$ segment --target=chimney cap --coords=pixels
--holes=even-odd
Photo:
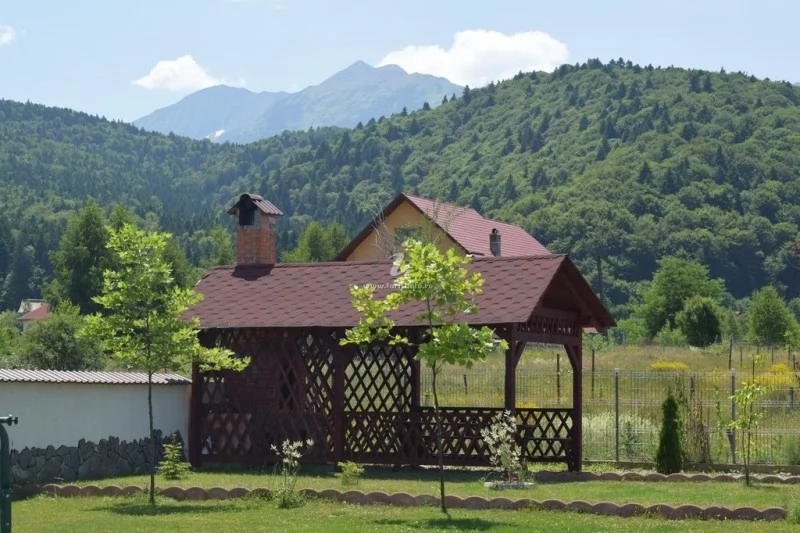
[[[237,203],[230,208],[227,213],[235,216],[238,212],[239,208],[245,205],[254,206],[262,212],[269,215],[282,216],[283,214],[276,206],[261,196],[255,194],[244,193],[240,197]]]

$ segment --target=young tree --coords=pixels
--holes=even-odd
[[[682,332],[691,346],[706,347],[721,339],[721,324],[719,316],[720,312],[717,302],[712,298],[700,296],[695,296],[686,300],[683,308],[676,316],[676,322]]]
[[[400,274],[394,280],[397,290],[388,294],[384,299],[374,299],[375,286],[352,287],[353,305],[363,315],[358,324],[347,331],[340,343],[363,345],[383,341],[393,344],[412,344],[410,340],[394,331],[395,323],[387,314],[407,304],[422,304],[423,310],[415,318],[425,329],[425,341],[416,345],[416,357],[427,365],[431,371],[440,484],[441,510],[446,513],[443,459],[442,424],[437,389],[437,377],[444,364],[455,364],[470,368],[474,362],[483,360],[494,348],[494,331],[488,327],[472,328],[466,322],[466,317],[477,312],[477,307],[472,301],[473,295],[482,293],[483,277],[478,273],[469,273],[465,266],[470,263],[469,257],[460,256],[451,248],[444,254],[433,244],[408,239],[405,244],[405,256],[394,264]],[[500,346],[507,350],[509,344],[501,339]]]
[[[775,288],[771,286],[766,286],[752,294],[747,311],[750,337],[753,342],[769,346],[783,345],[786,333],[792,325],[792,318],[791,313],[786,303],[780,296]]]
[[[736,420],[731,421],[728,427],[741,430],[745,432],[745,452],[743,457],[746,484],[750,486],[750,473],[752,433],[757,427],[763,414],[755,405],[756,401],[770,391],[770,387],[753,381],[743,383],[742,388],[738,389],[734,395],[729,398],[734,401],[738,409]]]
[[[118,230],[111,233],[108,245],[113,254],[117,270],[107,270],[104,276],[103,293],[94,300],[103,307],[103,315],[97,314],[87,317],[83,335],[99,340],[105,349],[128,367],[146,372],[148,377],[148,411],[150,440],[153,462],[150,474],[150,503],[154,505],[155,475],[155,446],[152,395],[152,375],[159,370],[177,371],[193,361],[199,363],[203,369],[217,370],[222,369],[243,370],[249,362],[249,358],[237,358],[229,350],[221,348],[205,348],[200,345],[196,333],[197,321],[187,322],[182,319],[183,312],[203,298],[192,289],[181,288],[172,277],[170,264],[166,261],[164,253],[170,234],[142,231],[127,223]]]
[[[18,362],[22,367],[50,370],[100,370],[104,368],[103,354],[99,343],[94,339],[81,337],[79,333],[84,326],[84,320],[78,307],[65,301],[55,308],[52,315],[33,323],[21,336],[18,353]]]

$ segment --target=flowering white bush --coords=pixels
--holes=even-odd
[[[309,448],[313,447],[314,441],[309,439],[304,442],[300,441],[291,442],[287,440],[282,443],[280,451],[275,445],[271,445],[271,449],[279,456],[280,460],[276,465],[276,471],[279,470],[280,477],[278,482],[278,486],[275,492],[279,507],[294,507],[300,504],[300,500],[295,490],[302,454],[301,449],[304,444]]]
[[[489,450],[491,464],[510,482],[523,482],[526,468],[520,458],[516,448],[516,420],[509,410],[507,410],[493,418],[493,424],[487,428],[481,429],[481,435]]]

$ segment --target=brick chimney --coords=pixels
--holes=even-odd
[[[284,215],[277,207],[259,195],[251,194],[242,194],[236,204],[227,211],[237,218],[236,235],[236,265],[274,265],[277,261],[277,217]]]

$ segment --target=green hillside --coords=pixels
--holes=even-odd
[[[800,295],[797,270],[790,264],[791,244],[797,239],[800,216],[800,89],[788,83],[758,80],[745,74],[642,67],[620,60],[605,64],[595,60],[579,66],[564,65],[552,74],[520,74],[512,80],[462,94],[438,107],[370,122],[351,130],[324,129],[283,135],[242,147],[142,133],[135,128],[68,111],[0,101],[0,183],[8,193],[1,198],[5,222],[0,222],[0,272],[7,273],[26,244],[45,278],[49,275],[46,254],[63,226],[64,214],[89,194],[105,205],[120,201],[179,236],[193,262],[204,258],[204,233],[214,222],[225,220],[221,207],[244,189],[262,193],[285,211],[281,247],[292,246],[298,230],[311,219],[343,221],[351,233],[399,189],[469,205],[490,216],[521,224],[554,252],[570,252],[599,291],[598,269],[602,272],[604,296],[622,313],[637,284],[651,277],[658,257],[684,254],[703,261],[736,299],[767,283],[777,284],[788,298]],[[47,231],[22,231],[17,239],[12,229],[36,227]]]

